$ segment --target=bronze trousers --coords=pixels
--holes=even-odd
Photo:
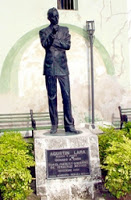
[[[71,104],[70,91],[70,85],[69,76],[67,75],[65,76],[45,76],[46,87],[47,89],[48,99],[49,111],[50,115],[51,123],[53,126],[58,126],[58,119],[57,102],[57,79],[60,85],[61,92],[63,105],[64,121],[64,127],[70,127],[74,126],[74,120],[72,116]]]

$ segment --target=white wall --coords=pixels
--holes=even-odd
[[[78,0],[78,11],[59,10],[60,18],[60,23],[69,24],[75,26],[74,30],[70,30],[72,37],[72,49],[68,54],[68,58],[71,72],[72,102],[75,115],[79,116],[79,120],[83,121],[84,115],[88,115],[89,105],[89,71],[89,48],[88,41],[80,34],[76,30],[77,27],[86,30],[86,20],[94,20],[96,29],[95,32],[95,36],[97,43],[94,43],[94,61],[95,83],[95,112],[99,119],[111,120],[112,113],[118,114],[118,105],[131,106],[131,101],[129,95],[131,88],[131,62],[130,58],[131,48],[131,44],[130,40],[131,36],[131,9],[130,0],[126,1],[120,0],[109,0],[111,1],[103,0]],[[49,24],[47,17],[47,12],[49,8],[57,6],[57,0],[25,0],[21,1],[15,0],[6,0],[1,2],[0,11],[1,34],[0,41],[1,46],[0,55],[0,72],[7,55],[14,46],[19,40],[19,39],[32,30],[43,25]],[[20,112],[21,108],[27,110],[32,107],[37,110],[43,109],[42,101],[47,102],[45,98],[43,92],[44,85],[42,73],[44,54],[44,50],[42,49],[38,40],[34,40],[31,45],[29,44],[22,57],[20,62],[18,63],[19,77],[18,84],[19,82],[19,97],[10,92],[7,94],[1,94],[0,99],[1,106],[0,110],[3,112]],[[33,74],[31,78],[28,77],[27,71],[33,73],[33,69],[37,76],[41,76],[38,89],[37,86],[36,79]],[[34,47],[33,51],[39,56],[33,57],[34,59],[32,64],[28,61],[31,60],[32,51],[27,50]],[[75,68],[77,60],[79,64],[77,73]],[[83,73],[84,77],[80,74],[80,68],[84,69]],[[114,69],[114,74],[109,72],[111,67]],[[79,104],[81,95],[82,97],[81,105],[79,109]],[[31,92],[28,97],[28,89],[31,87]],[[33,82],[30,82],[30,79],[35,81],[35,90]],[[79,96],[75,91],[79,88]],[[7,68],[10,72],[11,66],[7,66]],[[34,98],[34,90],[36,94],[35,99]],[[14,85],[10,85],[10,87],[14,87]],[[23,48],[22,43],[20,48]],[[35,48],[34,44],[37,44]],[[47,103],[46,103],[45,107],[47,107]]]

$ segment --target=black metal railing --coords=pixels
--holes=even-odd
[[[77,9],[76,5],[76,1],[78,0],[57,0],[57,5],[58,9],[62,9],[71,10],[76,10]]]

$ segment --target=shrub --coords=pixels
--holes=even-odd
[[[104,165],[101,167],[106,170],[107,170],[106,182],[105,185],[108,190],[115,196],[118,198],[125,195],[131,191],[131,140],[130,140],[124,136],[123,141],[124,142],[121,142],[113,141],[111,146],[106,150],[107,154],[107,156],[104,161]]]
[[[127,135],[131,140],[131,122],[127,122],[129,123],[124,123],[124,129],[127,133]]]
[[[34,166],[34,159],[32,155],[31,154],[30,146],[31,145],[26,142],[25,142],[20,133],[10,132],[5,132],[0,138],[0,189],[2,193],[4,200],[26,200],[26,198],[31,192],[30,184],[32,179],[29,169],[28,169],[30,166]]]
[[[116,130],[112,127],[108,127],[110,128],[101,128],[104,132],[103,134],[99,136],[99,144],[100,152],[101,168],[105,170],[106,170],[107,173],[105,179],[105,185],[108,190],[115,196],[119,198],[125,195],[131,191],[131,142],[130,137],[131,139],[131,133],[130,128],[127,133],[127,129],[123,130]],[[128,128],[130,127],[127,124]]]
[[[107,128],[103,127],[100,127],[100,128],[103,132],[103,134],[99,135],[99,142],[100,158],[101,164],[103,164],[103,162],[107,155],[106,149],[107,149],[111,146],[113,141],[115,141],[122,142],[123,140],[123,136],[126,135],[124,136],[129,137],[129,133],[128,135],[127,131],[123,130],[115,130],[113,126],[112,128],[111,126]]]

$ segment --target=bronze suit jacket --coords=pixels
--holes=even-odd
[[[68,28],[66,27],[59,26],[57,33],[53,36],[55,37],[53,41],[50,35],[52,32],[53,27],[51,25],[43,29],[39,32],[41,43],[44,48],[46,52],[44,63],[44,68],[43,73],[44,75],[59,76],[68,75],[69,73],[67,62],[66,52],[65,51],[70,49],[70,36]]]

